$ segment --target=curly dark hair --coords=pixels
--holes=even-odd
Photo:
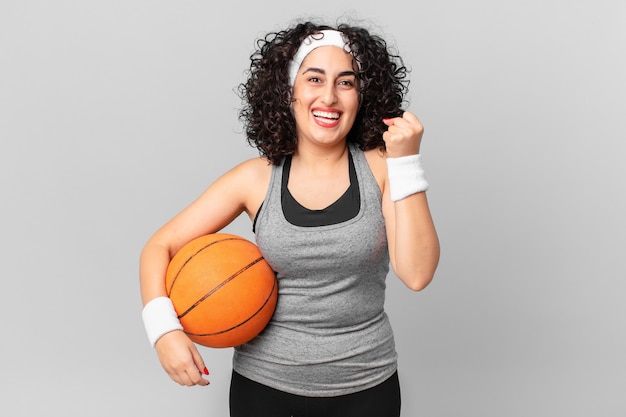
[[[291,111],[292,89],[288,80],[288,66],[303,40],[310,35],[326,29],[334,29],[342,32],[360,68],[357,74],[361,96],[360,107],[353,126],[347,137],[348,142],[355,143],[361,150],[380,149],[384,151],[385,145],[382,136],[387,127],[382,123],[382,118],[400,116],[403,112],[404,97],[408,90],[407,70],[400,56],[391,51],[384,39],[370,33],[367,29],[339,23],[335,28],[306,21],[286,30],[270,33],[256,41],[256,51],[251,55],[247,81],[239,85],[238,92],[244,105],[239,112],[239,119],[244,125],[249,144],[254,147],[273,164],[278,164],[285,156],[293,154],[296,148],[296,129],[295,120]]]

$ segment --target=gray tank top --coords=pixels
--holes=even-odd
[[[360,210],[354,218],[337,224],[314,227],[295,226],[287,221],[281,208],[281,182],[283,165],[274,166],[267,194],[256,220],[255,230],[256,242],[265,258],[277,274],[279,285],[278,302],[274,316],[262,333],[246,344],[236,347],[233,358],[233,369],[248,378],[277,389],[299,395],[324,397],[348,394],[369,388],[383,382],[395,372],[397,365],[397,355],[391,326],[384,310],[385,282],[389,269],[389,258],[384,220],[381,209],[381,192],[362,151],[354,146],[350,146],[356,170],[361,200]]]

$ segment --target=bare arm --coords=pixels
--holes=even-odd
[[[423,128],[416,116],[406,111],[403,116],[384,120],[388,127],[388,131],[383,136],[387,149],[386,156],[380,157],[376,163],[378,175],[382,179],[383,187],[383,213],[386,223],[391,264],[395,273],[410,289],[418,291],[426,287],[432,280],[439,261],[440,248],[438,237],[429,208],[425,192],[419,192],[397,201],[393,202],[390,197],[386,163],[380,161],[386,157],[393,158],[419,154]]]
[[[263,200],[269,179],[271,168],[265,160],[255,159],[244,162],[226,173],[209,186],[201,196],[164,225],[147,241],[140,255],[140,284],[142,301],[144,306],[153,299],[167,295],[165,287],[165,275],[167,267],[172,257],[183,245],[197,237],[219,231],[244,211],[253,216]],[[172,379],[182,385],[207,385],[208,381],[200,375],[205,372],[205,366],[193,342],[182,331],[172,331],[159,338],[155,347],[162,365]]]
[[[426,287],[432,280],[438,264],[440,248],[438,238],[430,212],[425,192],[419,192],[399,201],[393,202],[386,196],[384,205],[388,207],[384,209],[386,220],[391,262],[394,272],[410,289],[418,291]]]

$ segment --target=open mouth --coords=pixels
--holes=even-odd
[[[313,111],[313,115],[317,118],[326,119],[331,121],[335,121],[339,119],[340,115],[339,113],[333,112],[317,111]]]

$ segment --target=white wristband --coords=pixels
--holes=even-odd
[[[153,299],[145,305],[142,311],[142,317],[149,341],[152,347],[154,347],[158,339],[165,334],[174,330],[182,330],[183,328],[174,309],[171,299],[162,295]]]
[[[388,177],[389,183],[391,200],[394,202],[405,198],[413,194],[425,191],[430,187],[424,175],[424,170],[422,166],[420,154],[416,154],[397,158],[387,158]]]

